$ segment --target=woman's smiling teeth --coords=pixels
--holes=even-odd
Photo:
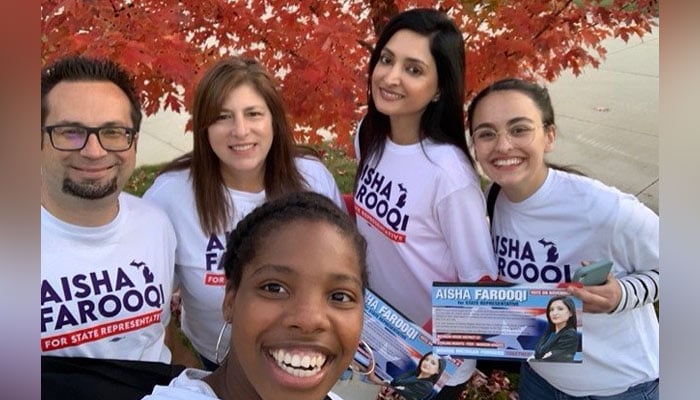
[[[242,145],[233,145],[229,146],[229,148],[235,151],[245,151],[250,149],[253,148],[254,144],[244,144]]]
[[[403,96],[399,94],[389,91],[388,91],[384,89],[380,89],[380,92],[383,98],[384,97],[385,99],[394,100],[398,100],[402,98]]]
[[[271,350],[270,354],[276,361],[279,367],[291,375],[298,377],[307,377],[312,376],[318,373],[326,361],[327,357],[326,355],[318,353],[298,354],[293,354],[281,349],[276,350]]]
[[[522,162],[523,161],[519,158],[510,158],[506,159],[498,159],[492,162],[496,166],[509,166],[518,164]]]

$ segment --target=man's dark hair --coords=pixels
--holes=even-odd
[[[79,56],[70,56],[58,60],[42,69],[41,78],[41,123],[43,127],[49,110],[46,101],[46,96],[57,84],[64,81],[73,82],[99,82],[103,81],[112,82],[122,90],[129,100],[131,107],[131,117],[134,130],[139,131],[142,118],[141,107],[131,76],[119,65],[109,60],[90,58]]]

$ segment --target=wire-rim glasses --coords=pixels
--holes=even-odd
[[[505,130],[505,136],[512,146],[526,146],[533,142],[535,135],[535,131],[540,127],[546,127],[546,124],[537,125],[520,123],[508,127],[504,130],[497,130],[492,127],[481,127],[476,129],[472,134],[472,139],[475,145],[484,148],[489,148],[494,147],[503,133],[501,132]]]
[[[95,127],[89,127],[77,125],[54,125],[50,126],[45,126],[42,130],[48,134],[52,145],[55,149],[65,151],[71,151],[82,150],[85,146],[91,134],[95,134],[101,147],[107,151],[124,151],[130,149],[137,132],[132,128],[115,126]]]

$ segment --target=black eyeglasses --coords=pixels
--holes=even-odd
[[[55,149],[65,151],[71,151],[80,150],[84,148],[91,134],[95,134],[102,148],[107,151],[124,151],[130,148],[137,133],[135,129],[124,127],[90,127],[71,125],[55,125],[43,127],[42,130],[48,134],[52,145]]]

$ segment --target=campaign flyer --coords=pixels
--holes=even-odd
[[[432,290],[434,352],[442,356],[481,359],[497,359],[515,361],[569,362],[574,363],[582,362],[582,302],[555,284],[542,284],[482,285],[434,282]]]
[[[434,394],[438,392],[463,361],[448,356],[444,357],[433,356],[433,346],[431,334],[415,324],[375,293],[368,289],[365,293],[364,325],[361,337],[371,349],[376,363],[373,374],[363,380],[371,383],[387,385],[391,382],[403,382],[396,386],[404,390],[403,397],[410,400],[412,395],[408,394],[410,383],[421,383],[414,374],[419,370],[419,364],[423,359],[433,357],[437,362],[437,369],[435,378],[430,380],[429,390]],[[354,362],[356,367],[365,371],[370,367],[370,355],[362,347],[356,352]],[[414,394],[419,390],[415,389]]]

